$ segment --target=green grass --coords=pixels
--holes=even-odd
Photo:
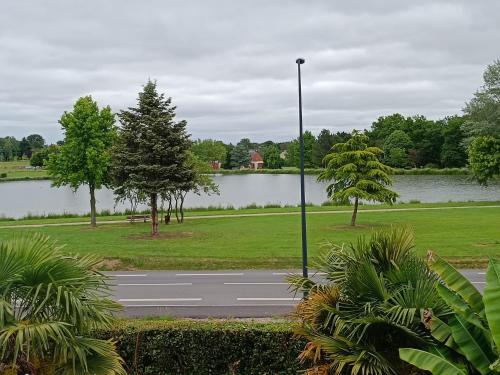
[[[215,207],[199,208],[186,209],[185,214],[187,218],[195,216],[234,215],[251,214],[300,212],[300,206],[288,206],[280,207],[277,205],[255,206],[250,204],[249,206],[237,209],[233,208]],[[18,219],[4,217],[0,219],[0,226],[68,223],[83,222],[90,221],[89,215],[65,214],[51,214],[38,216],[31,215]],[[360,210],[396,209],[449,207],[477,206],[500,205],[500,201],[494,202],[457,202],[427,203],[420,203],[417,201],[411,201],[407,203],[400,203],[392,205],[385,204],[367,205],[360,205]],[[325,202],[322,206],[308,205],[307,212],[334,211],[348,211],[352,210],[352,206],[345,206],[331,205],[331,202]],[[98,221],[122,221],[126,219],[129,214],[121,213],[108,214],[110,212],[98,213]]]
[[[148,223],[102,225],[95,230],[85,225],[32,228],[17,228],[7,227],[0,230],[0,239],[37,232],[49,235],[60,243],[65,244],[67,252],[83,254],[97,254],[107,259],[103,267],[111,269],[137,268],[142,269],[219,269],[258,268],[300,268],[300,215],[277,215],[269,216],[187,219],[185,224],[160,225],[161,238],[150,239]],[[429,248],[460,266],[483,266],[488,256],[500,255],[500,208],[480,208],[404,211],[381,212],[376,205],[370,210],[359,214],[359,226],[354,229],[348,226],[351,212],[331,214],[308,214],[308,230],[310,253],[313,257],[319,255],[321,244],[328,240],[337,243],[353,242],[359,234],[368,234],[374,229],[386,228],[392,225],[410,225],[415,231],[417,253],[425,255]],[[438,205],[407,204],[399,207],[406,208],[456,206],[456,202]],[[333,207],[314,207],[318,212]],[[268,209],[268,212],[286,209]],[[267,210],[255,210],[261,213]]]
[[[31,179],[35,180],[40,179],[48,179],[48,175],[46,169],[26,169],[29,165],[29,160],[14,160],[16,161],[0,162],[0,174],[1,176],[4,172],[7,176],[0,178],[0,182],[5,181],[30,180]]]

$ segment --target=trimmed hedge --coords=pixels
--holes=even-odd
[[[198,375],[209,374],[217,375],[248,374],[262,375],[269,374],[295,374],[304,367],[296,360],[306,343],[304,339],[294,336],[291,323],[265,323],[222,321],[210,321],[202,322],[182,321],[124,321],[114,330],[103,335],[106,338],[113,338],[117,343],[117,350],[125,361],[128,374],[138,375],[181,374],[189,375],[194,374]]]

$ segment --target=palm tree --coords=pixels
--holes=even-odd
[[[438,276],[428,268],[425,262],[413,253],[413,233],[404,227],[374,233],[368,240],[361,236],[357,243],[347,246],[327,245],[328,250],[316,264],[318,270],[325,273],[326,280],[318,283],[317,278],[288,277],[292,287],[297,291],[307,291],[308,297],[298,305],[297,314],[301,322],[299,333],[310,341],[301,355],[301,360],[314,363],[308,374],[391,375],[405,375],[421,373],[417,369],[400,360],[398,349],[404,347],[423,348],[432,339],[422,320],[431,310],[436,317],[449,313],[449,309],[436,292],[435,285],[438,281]]]
[[[107,375],[125,375],[121,360],[112,341],[92,338],[90,334],[96,330],[109,328],[113,322],[113,313],[119,306],[109,299],[109,289],[106,276],[94,271],[100,260],[91,256],[77,257],[64,255],[59,247],[47,237],[40,235],[31,235],[0,242],[0,374],[22,374]]]

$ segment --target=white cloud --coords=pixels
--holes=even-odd
[[[434,118],[460,112],[463,104],[481,84],[481,74],[487,64],[499,57],[497,46],[500,35],[500,2],[494,0],[472,1],[374,1],[366,2],[285,0],[281,1],[247,0],[182,1],[82,0],[68,2],[63,0],[3,0],[0,5],[0,134],[20,137],[37,131],[53,142],[61,137],[57,121],[64,110],[68,110],[79,96],[91,94],[102,104],[119,110],[135,103],[137,93],[148,78],[157,79],[160,88],[172,97],[178,108],[178,117],[188,119],[188,128],[194,137],[214,137],[233,142],[247,135],[258,142],[269,139],[283,140],[295,137],[297,117],[296,57],[305,57],[306,63],[303,67],[305,127],[317,132],[324,126],[340,131],[368,127],[378,116],[398,111],[406,115],[421,114]]]

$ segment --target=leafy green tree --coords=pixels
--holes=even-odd
[[[26,137],[26,139],[29,144],[32,151],[35,151],[40,149],[44,147],[45,145],[45,141],[43,137],[41,135],[37,134],[31,134]]]
[[[308,374],[376,375],[424,375],[399,359],[398,350],[403,347],[425,348],[430,339],[422,320],[431,311],[435,316],[442,317],[449,313],[449,309],[436,292],[435,286],[439,279],[427,266],[424,260],[414,252],[413,233],[404,227],[376,232],[369,238],[361,237],[353,243],[341,246],[330,244],[326,253],[322,254],[314,267],[327,275],[320,282],[315,278],[304,278],[299,275],[287,278],[296,291],[306,291],[308,296],[299,304],[297,311],[300,327],[297,332],[309,341],[299,359],[313,365]]]
[[[312,161],[315,166],[322,166],[323,160],[324,158],[329,152],[334,143],[335,143],[334,136],[328,129],[322,129],[318,135],[316,141],[313,145],[312,152]]]
[[[43,148],[33,153],[30,160],[30,165],[34,167],[41,167],[45,166],[51,154],[56,154],[59,150],[59,146],[55,145],[51,145]]]
[[[448,306],[450,313],[443,315],[436,314],[433,310],[429,309],[424,319],[426,325],[430,330],[435,342],[429,342],[426,348],[406,348],[400,349],[400,358],[424,370],[430,371],[434,375],[457,375],[496,374],[500,373],[500,311],[499,307],[500,293],[500,262],[494,259],[490,259],[486,277],[487,283],[483,296],[469,280],[445,261],[434,254],[430,254],[429,264],[431,269],[441,277],[435,287],[439,296]]]
[[[280,169],[283,165],[283,160],[281,159],[279,146],[275,144],[271,145],[269,145],[262,148],[261,150],[264,162],[264,166],[267,168],[272,169]]]
[[[409,124],[410,128],[406,130],[407,133],[410,137],[419,155],[420,164],[416,166],[426,166],[430,164],[439,167],[440,163],[441,149],[443,142],[442,130],[440,125],[437,122],[427,119],[423,116],[413,116]]]
[[[96,208],[95,191],[103,186],[109,186],[110,149],[116,137],[115,118],[109,106],[100,109],[91,96],[79,98],[74,105],[72,112],[64,112],[59,122],[64,132],[64,144],[59,147],[59,152],[50,155],[47,165],[48,172],[53,177],[53,185],[57,186],[68,185],[75,190],[84,185],[89,186],[91,215],[91,226],[96,227]]]
[[[226,152],[226,157],[224,161],[222,161],[222,168],[225,169],[230,169],[232,168],[231,161],[231,156],[233,151],[235,147],[232,143],[228,144],[225,144]]]
[[[25,156],[29,158],[31,158],[32,152],[31,146],[30,145],[26,138],[27,137],[23,137],[19,144],[19,154],[20,158],[24,157]]]
[[[396,148],[391,148],[386,151],[384,156],[385,162],[389,165],[393,167],[405,167],[407,166],[409,161],[408,157],[408,153],[402,148],[394,147]]]
[[[333,181],[327,188],[328,197],[335,202],[346,203],[354,199],[354,207],[350,225],[355,227],[359,200],[393,203],[399,195],[385,187],[391,185],[392,181],[390,175],[393,169],[380,162],[379,157],[382,153],[382,149],[367,146],[369,140],[367,136],[355,130],[347,142],[334,145],[331,152],[325,158],[326,169],[318,177],[318,181]]]
[[[439,166],[441,153],[441,147],[443,143],[441,124],[431,120],[426,119],[424,116],[418,115],[411,117],[405,117],[397,113],[389,116],[381,117],[373,124],[369,134],[371,144],[383,148],[386,141],[392,133],[398,130],[407,134],[413,144],[413,148],[407,149],[410,163],[415,167],[419,167],[431,164]],[[396,154],[402,154],[399,150]]]
[[[371,129],[369,133],[369,138],[373,144],[379,147],[383,147],[385,141],[389,136],[392,133],[397,130],[404,131],[411,126],[407,123],[412,121],[398,113],[396,113],[391,115],[379,117],[376,121],[372,123]]]
[[[243,138],[234,148],[231,153],[230,158],[231,162],[230,163],[232,169],[238,169],[242,167],[248,167],[250,163],[250,153],[252,144],[248,138]]]
[[[400,130],[395,130],[385,139],[384,146],[385,160],[390,166],[397,167],[403,167],[407,166],[408,162],[408,150],[413,147],[413,143],[408,135],[404,131]]]
[[[131,107],[127,110],[122,110],[118,115],[122,126],[119,131],[118,141],[113,149],[112,174],[116,193],[119,197],[126,191],[135,191],[148,195],[151,212],[151,236],[158,236],[158,200],[161,194],[166,194],[191,181],[194,175],[193,171],[188,165],[189,152],[192,145],[186,130],[186,121],[175,121],[175,108],[172,104],[171,98],[165,98],[165,94],[159,94],[155,82],[148,81],[139,95],[136,107]]]
[[[227,153],[226,147],[222,141],[220,141],[209,139],[201,140],[199,139],[193,143],[192,147],[192,151],[198,158],[200,160],[207,163],[211,163],[217,161],[224,163],[226,159]]]
[[[500,155],[499,151],[500,147],[500,60],[496,60],[494,63],[488,66],[483,76],[484,80],[484,86],[474,94],[474,98],[466,105],[464,111],[469,120],[465,124],[464,128],[468,136],[472,138],[468,148],[469,164],[475,178],[482,184],[487,184],[488,181],[496,176],[500,175]]]
[[[465,122],[465,118],[461,116],[453,116],[445,118],[442,122],[443,143],[440,157],[442,166],[450,168],[453,167],[462,167],[466,166],[467,156],[466,150],[463,144],[465,139],[465,135],[462,129]]]
[[[111,292],[107,283],[108,278],[96,270],[102,261],[94,256],[75,257],[61,251],[61,246],[57,245],[48,238],[40,235],[31,235],[0,241],[0,327],[0,373],[5,374],[38,374],[125,375],[122,360],[116,352],[114,341],[94,339],[95,331],[111,329],[115,320],[113,314],[119,310],[119,305],[108,298]]]
[[[11,136],[6,136],[8,137],[0,138],[0,160],[6,161],[10,161],[17,157],[18,157],[20,148],[19,147],[19,142],[16,138]]]
[[[313,161],[313,147],[316,142],[316,139],[313,134],[309,131],[305,131],[303,134],[304,140],[304,168],[313,168],[315,165]],[[300,143],[298,138],[290,143],[287,150],[286,161],[287,165],[295,167],[300,169]]]
[[[184,204],[186,196],[189,192],[191,192],[197,195],[206,194],[210,195],[213,194],[219,194],[218,185],[215,184],[212,177],[208,174],[210,171],[205,163],[198,159],[194,154],[190,153],[187,162],[187,166],[188,170],[192,171],[190,178],[187,178],[179,184],[177,184],[176,188],[171,191],[169,195],[175,202],[174,206],[176,218],[178,223],[184,223]],[[171,203],[168,207],[172,207]]]
[[[488,181],[496,176],[500,176],[500,138],[491,136],[480,136],[473,139],[469,145],[468,149],[469,157],[469,166],[478,182],[484,185],[488,184]]]

